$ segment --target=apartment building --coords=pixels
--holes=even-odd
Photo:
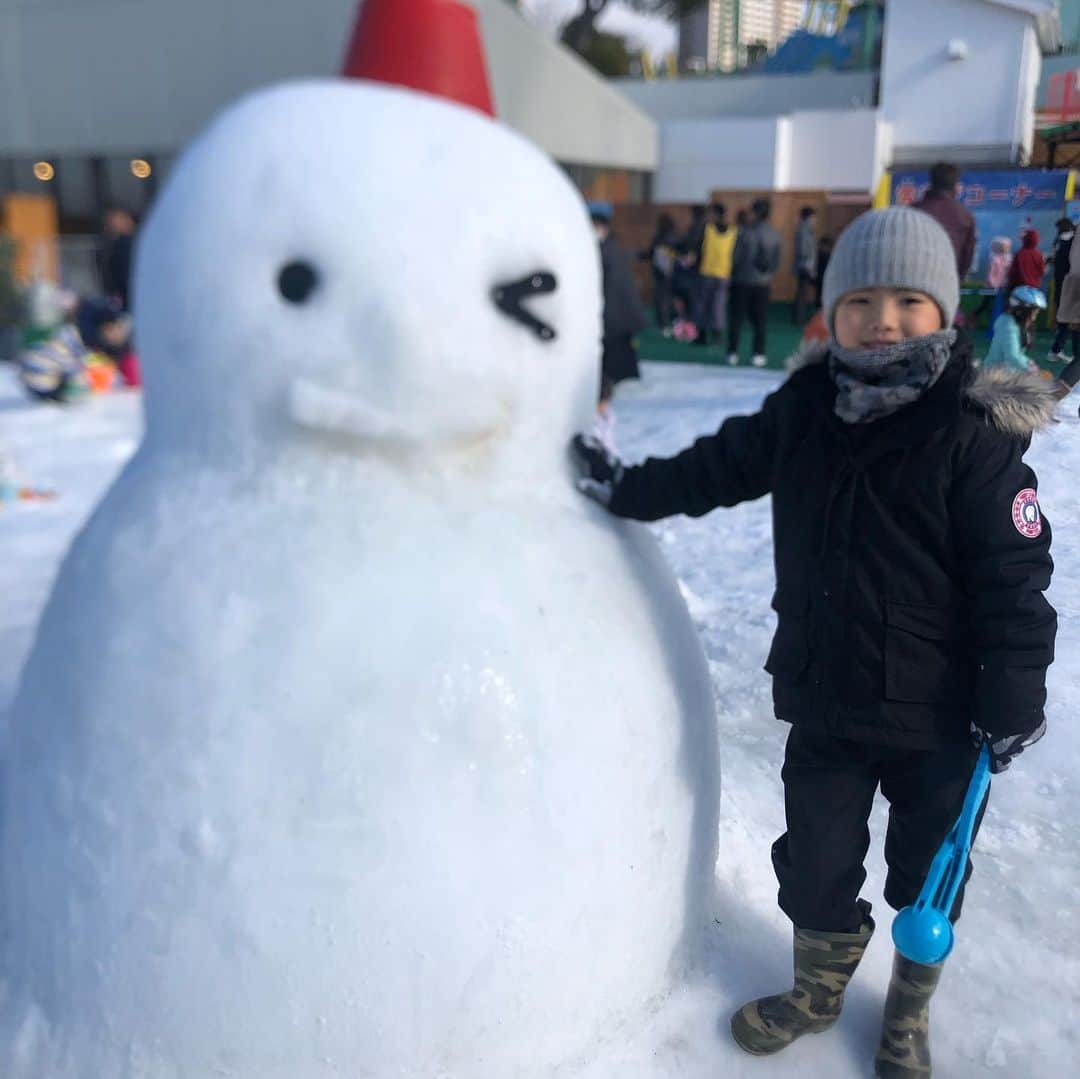
[[[680,59],[685,67],[696,67],[730,71],[744,66],[759,52],[771,52],[802,24],[805,6],[804,0],[710,0],[707,8],[683,18],[680,29]]]

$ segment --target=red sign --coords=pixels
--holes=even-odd
[[[1051,75],[1048,81],[1046,108],[1042,110],[1044,120],[1051,122],[1064,123],[1080,119],[1080,69],[1072,70]]]

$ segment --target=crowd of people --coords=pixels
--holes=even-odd
[[[129,211],[117,208],[106,213],[96,257],[101,290],[85,296],[43,277],[32,281],[24,294],[20,347],[17,354],[20,381],[33,398],[56,403],[68,403],[93,392],[102,392],[115,386],[140,387],[141,376],[132,341],[131,298],[131,277],[136,220]]]
[[[749,322],[752,366],[767,366],[768,314],[776,274],[781,269],[783,240],[772,223],[773,203],[763,196],[731,216],[723,201],[691,207],[689,224],[681,230],[670,213],[660,213],[649,247],[639,253],[651,269],[655,323],[665,335],[704,346],[726,343],[728,364],[738,365],[744,329]],[[27,297],[20,365],[24,387],[36,397],[62,402],[115,383],[138,387],[141,381],[131,336],[131,272],[136,220],[128,210],[114,207],[105,214],[97,252],[100,293],[81,297],[42,281],[33,283]],[[1062,217],[1049,258],[1039,249],[1040,235],[1034,227],[1024,228],[1015,255],[1010,237],[994,237],[980,302],[970,319],[975,326],[988,309],[993,342],[983,363],[1027,370],[1037,367],[1030,356],[1037,320],[1049,306],[1042,282],[1052,274],[1057,305],[1056,330],[1048,360],[1066,365],[1056,384],[1062,397],[1080,381],[1080,255],[1074,222]],[[604,349],[599,399],[602,422],[613,422],[609,407],[616,384],[639,374],[635,337],[649,322],[635,282],[630,258],[612,232],[613,205],[597,202],[589,205],[600,248],[604,279]],[[793,324],[802,327],[821,304],[822,287],[834,239],[820,235],[815,207],[803,206],[792,238]],[[977,239],[975,219],[957,196],[958,170],[943,162],[931,170],[929,189],[916,207],[940,223],[955,251],[958,276],[963,282],[973,264]]]
[[[751,364],[762,368],[767,365],[768,311],[774,279],[781,266],[783,242],[772,222],[772,200],[760,197],[731,220],[727,206],[722,201],[692,207],[690,225],[680,233],[671,214],[661,214],[649,247],[640,254],[651,266],[656,324],[664,334],[701,345],[727,342],[729,364],[738,365],[744,327],[748,322],[751,330]],[[816,210],[804,206],[794,240],[793,273],[797,283],[792,313],[794,323],[803,326],[812,308],[819,304],[821,285],[832,241],[817,238]]]
[[[750,322],[752,366],[767,366],[768,316],[774,279],[782,264],[783,240],[772,222],[772,201],[761,197],[731,217],[723,201],[691,207],[689,224],[681,230],[670,213],[660,213],[650,244],[638,254],[651,268],[655,324],[664,335],[703,346],[726,343],[728,364],[738,365],[744,327]],[[1057,303],[1056,331],[1048,360],[1066,365],[1053,385],[1059,397],[1065,397],[1080,380],[1080,253],[1072,220],[1062,217],[1057,224],[1057,236],[1049,258],[1040,251],[1038,230],[1030,224],[1023,229],[1015,254],[1009,237],[994,237],[980,302],[969,317],[958,313],[958,324],[976,327],[989,309],[990,348],[982,364],[1037,373],[1039,366],[1031,357],[1037,322],[1050,306],[1042,282],[1052,272]],[[601,435],[614,447],[610,403],[616,383],[638,374],[635,336],[649,321],[634,284],[630,258],[612,234],[613,205],[592,202],[590,209],[601,245],[605,295],[603,380],[600,393]],[[806,336],[827,339],[830,332],[820,311],[823,285],[833,248],[833,238],[819,235],[815,208],[803,206],[792,239],[792,275],[796,284],[791,310],[792,323],[803,328],[816,311]],[[960,282],[968,276],[976,256],[977,221],[958,196],[959,173],[955,165],[940,162],[931,170],[928,190],[914,208],[936,220],[950,241]],[[1068,340],[1072,343],[1072,359],[1064,352]]]
[[[1025,224],[1014,255],[1012,238],[1001,236],[992,238],[982,297],[972,316],[972,329],[977,328],[981,316],[990,308],[991,345],[982,366],[1036,372],[1041,368],[1029,354],[1034,346],[1036,323],[1050,307],[1043,283],[1052,274],[1056,302],[1055,333],[1047,360],[1066,364],[1053,385],[1058,398],[1067,396],[1080,380],[1080,247],[1074,247],[1077,228],[1069,217],[1057,220],[1055,241],[1049,258],[1040,249],[1040,234],[1033,224]],[[976,239],[976,220],[957,198],[958,173],[954,165],[939,164],[932,170],[930,189],[917,207],[935,218],[943,226],[953,245],[961,281],[969,272],[974,258]],[[1067,339],[1072,339],[1072,358],[1064,352]]]
[[[704,346],[727,339],[728,363],[737,366],[744,326],[750,322],[753,366],[767,366],[768,312],[774,278],[782,262],[782,238],[771,222],[772,203],[761,197],[730,220],[727,206],[719,201],[692,207],[689,226],[681,232],[671,214],[661,212],[650,245],[638,255],[651,266],[655,323],[665,335]],[[615,453],[614,416],[611,405],[616,384],[639,376],[636,336],[649,322],[635,281],[631,258],[612,231],[613,204],[597,201],[588,205],[600,250],[603,279],[603,352],[597,418],[593,436]],[[795,240],[794,270],[798,283],[792,319],[802,326],[812,305],[818,305],[832,243],[817,238],[815,209],[803,208]]]

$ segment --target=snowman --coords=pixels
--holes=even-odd
[[[593,417],[600,327],[599,264],[583,201],[555,164],[493,118],[474,13],[452,0],[367,0],[344,79],[295,83],[258,93],[229,108],[186,152],[146,224],[137,255],[138,334],[145,375],[145,439],[65,558],[9,718],[1,885],[5,925],[0,1070],[7,1079],[321,1079],[332,1077],[499,1079],[572,1075],[596,1045],[638,1022],[691,960],[712,896],[718,788],[711,689],[700,648],[678,592],[646,531],[610,518],[574,491],[565,446]]]

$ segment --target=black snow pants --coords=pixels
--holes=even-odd
[[[856,932],[863,920],[857,902],[866,875],[863,864],[870,842],[868,821],[878,784],[890,806],[885,848],[888,871],[884,892],[887,903],[897,910],[916,901],[933,858],[960,813],[977,758],[974,746],[956,745],[933,751],[904,749],[841,739],[793,727],[788,739],[783,770],[787,831],[773,845],[772,858],[779,884],[779,905],[798,928],[829,932]],[[953,922],[959,917],[963,896],[962,885],[951,913]],[[963,883],[972,873],[969,859]],[[982,822],[983,804],[976,826]]]
[[[768,308],[770,291],[768,286],[756,286],[732,284],[730,290],[729,309],[729,352],[736,354],[739,350],[741,333],[745,319],[749,316],[753,331],[752,349],[754,355],[762,355],[766,354]]]
[[[1070,390],[1075,388],[1080,381],[1080,353],[1077,353],[1072,360],[1063,370],[1060,374],[1059,378],[1063,384],[1067,386]],[[1080,333],[1073,331],[1073,341],[1074,353],[1076,353],[1077,346],[1080,341]]]

